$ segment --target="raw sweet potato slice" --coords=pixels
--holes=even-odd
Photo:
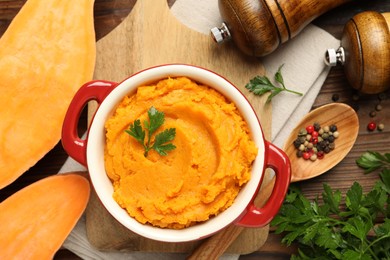
[[[72,173],[51,176],[36,182],[15,193],[0,204],[0,259],[53,259],[54,255],[61,246],[81,216],[85,209],[90,195],[90,185],[87,179],[79,174]]]
[[[64,1],[50,0],[28,0],[13,20],[9,27],[0,40],[0,185],[0,189],[11,183],[38,161],[60,141],[62,123],[68,106],[75,93],[82,84],[92,79],[95,64],[96,46],[93,17],[93,8],[94,0],[68,0]]]

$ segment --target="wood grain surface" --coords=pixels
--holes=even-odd
[[[341,67],[334,67],[331,71],[315,101],[313,108],[332,102],[332,96],[336,93],[339,97],[338,101],[349,104],[357,109],[360,125],[358,138],[352,150],[342,162],[325,174],[317,178],[299,183],[305,195],[313,200],[322,190],[322,183],[326,182],[344,192],[351,186],[354,181],[359,181],[367,192],[378,177],[376,173],[364,175],[363,170],[357,167],[355,161],[364,151],[371,150],[382,152],[390,152],[390,93],[388,92],[383,95],[385,99],[380,100],[378,95],[361,95],[357,101],[354,97],[356,93],[350,86]],[[340,39],[344,25],[353,15],[366,10],[375,10],[379,12],[390,12],[390,1],[375,0],[369,1],[359,0],[339,7],[323,15],[314,21],[314,23]],[[56,173],[60,169],[67,157],[61,145],[59,144],[33,167],[23,175],[14,183],[0,191],[0,202],[18,190],[42,178]],[[131,0],[96,0],[95,9],[95,22],[98,40],[106,35],[125,18],[132,8],[135,2]],[[254,253],[240,257],[240,259],[289,259],[291,253],[295,252],[296,248],[283,246],[280,242],[281,236],[275,235],[271,229],[265,244]],[[6,1],[0,0],[0,35],[4,32],[12,19],[25,1],[20,0]],[[385,123],[385,130],[381,132],[368,132],[366,126],[372,120]],[[78,257],[66,250],[60,250],[54,259],[79,259]],[[378,103],[382,103],[383,109],[373,119],[369,115]],[[85,131],[85,125],[81,124],[80,129]],[[170,0],[169,5],[175,1]]]

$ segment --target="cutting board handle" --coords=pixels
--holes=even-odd
[[[110,92],[116,87],[118,83],[108,81],[96,80],[85,83],[78,91],[75,95],[70,104],[64,119],[62,130],[62,137],[61,139],[64,150],[74,159],[78,162],[87,167],[86,154],[86,150],[87,138],[83,139],[79,137],[77,128],[78,124],[83,108],[87,105],[89,101],[95,100],[100,105]]]
[[[278,212],[283,202],[289,186],[291,178],[291,169],[290,162],[287,155],[284,152],[274,145],[266,141],[265,145],[266,153],[266,167],[274,170],[276,179],[274,187],[270,197],[266,203],[263,207],[259,208],[252,203],[248,206],[247,211],[243,217],[235,224],[237,225],[247,227],[262,227],[268,224],[275,216]]]

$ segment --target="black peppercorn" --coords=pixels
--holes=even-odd
[[[387,94],[383,92],[378,95],[378,99],[381,101],[386,99],[387,98]]]
[[[320,124],[317,122],[316,122],[313,124],[314,130],[318,132],[321,128]]]
[[[331,125],[329,128],[330,131],[333,132],[337,131],[337,126],[335,125]]]
[[[294,141],[293,143],[295,148],[298,149],[301,143],[301,141],[299,139],[299,138],[295,140]]]
[[[336,138],[332,135],[330,135],[327,140],[330,142],[328,143],[333,143],[335,139]]]

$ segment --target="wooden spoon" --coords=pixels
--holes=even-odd
[[[353,146],[357,137],[359,129],[359,122],[356,112],[348,105],[341,103],[331,103],[313,110],[304,117],[291,132],[290,135],[286,141],[283,149],[288,156],[291,162],[292,174],[291,182],[296,182],[312,178],[320,175],[329,170],[336,165],[346,156]],[[293,142],[297,137],[299,130],[313,124],[313,123],[317,122],[322,126],[336,125],[340,136],[335,141],[335,149],[325,155],[323,159],[318,159],[314,161],[306,160],[297,157],[295,148]]]

